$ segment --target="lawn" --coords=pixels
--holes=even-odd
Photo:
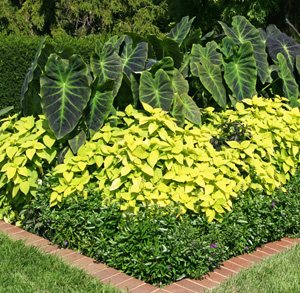
[[[280,253],[245,270],[243,270],[237,275],[230,278],[215,289],[208,292],[214,293],[237,292],[265,293],[276,292],[300,292],[300,245],[296,244],[290,249]]]
[[[65,263],[60,259],[42,252],[31,246],[27,247],[22,240],[14,241],[2,233],[0,233],[0,285],[0,292],[83,292],[121,293],[122,291],[116,289],[108,285],[102,285],[98,279],[93,278],[83,271],[73,267]]]

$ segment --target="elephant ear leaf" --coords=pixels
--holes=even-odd
[[[174,92],[180,94],[178,95],[184,94],[188,94],[189,88],[189,84],[188,82],[180,72],[179,70],[175,68],[174,70],[174,74],[172,79],[172,83]]]
[[[298,98],[298,86],[292,74],[292,73],[287,64],[287,60],[286,59],[282,53],[278,53],[277,57],[279,70],[278,74],[281,79],[282,79],[283,83],[283,91],[285,95],[286,98],[290,100],[291,104],[292,103]]]
[[[181,101],[182,99],[183,107],[183,113],[185,118],[193,123],[197,125],[200,125],[201,123],[201,116],[200,111],[198,107],[192,98],[187,94],[182,94],[180,97]]]
[[[296,58],[296,67],[298,71],[298,72],[300,76],[300,55],[297,55]]]
[[[68,140],[69,145],[74,155],[77,154],[77,153],[81,146],[85,143],[86,139],[86,135],[83,130],[81,132],[71,139]]]
[[[286,23],[288,24],[290,31],[295,39],[296,39],[299,44],[300,42],[300,34],[290,21],[287,19],[286,18]]]
[[[96,47],[96,52],[92,55],[91,60],[91,67],[94,74],[99,76],[99,81],[101,85],[110,79],[115,81],[114,85],[113,94],[115,98],[121,85],[122,77],[123,77],[122,72],[123,65],[120,56],[115,52],[111,43],[107,42],[102,48],[99,44]]]
[[[183,54],[180,50],[179,48],[179,44],[173,40],[167,37],[166,36],[163,40],[154,35],[149,35],[147,38],[148,40],[151,44],[152,45],[156,55],[156,57],[159,61],[165,57],[169,57],[168,56],[172,58],[174,62],[174,66],[180,69],[183,58]]]
[[[102,85],[98,77],[93,84],[91,97],[89,101],[88,105],[86,109],[86,122],[89,129],[95,132],[99,130],[110,113],[113,106],[113,101],[114,99],[113,94],[114,84],[114,80],[108,80]]]
[[[200,58],[203,57],[210,61],[213,64],[219,66],[223,63],[223,59],[221,54],[216,51],[218,50],[216,50],[218,46],[216,42],[212,41],[212,42],[207,43],[205,47],[203,47],[199,44],[194,44],[192,48],[190,59],[190,63],[191,71],[194,76],[198,76],[198,68],[196,64],[200,62]]]
[[[39,97],[40,87],[39,78],[44,67],[48,59],[48,57],[54,50],[52,45],[45,43],[47,36],[42,41],[36,53],[34,60],[31,64],[26,74],[22,87],[21,91],[20,104],[22,115],[27,116],[33,115],[36,116],[42,113],[40,95]]]
[[[175,41],[181,45],[184,39],[185,39],[189,32],[193,21],[194,21],[195,17],[189,20],[189,16],[186,16],[181,19],[181,20],[170,32],[170,33],[166,35],[166,36]]]
[[[236,44],[240,45],[246,42],[250,41],[253,47],[253,55],[256,62],[259,77],[263,84],[270,81],[270,77],[268,67],[267,54],[265,48],[265,44],[260,34],[259,30],[254,27],[245,17],[241,16],[234,16],[232,23],[233,28],[229,28],[224,22],[219,22],[223,28],[226,35],[232,39]]]
[[[279,32],[281,33],[274,34],[276,33],[270,34],[268,35],[266,43],[267,48],[270,55],[273,60],[278,61],[277,57],[279,53],[283,54],[287,61],[287,64],[292,73],[293,73],[295,60],[297,55],[300,55],[300,44],[294,39],[288,36],[284,33]]]
[[[184,104],[183,106],[183,102],[180,97],[176,92],[174,95],[174,96],[171,113],[172,115],[176,120],[176,124],[181,127],[184,125],[185,118],[183,110]]]
[[[227,84],[232,91],[234,96],[238,102],[246,98],[252,98],[253,94],[255,91],[257,76],[256,64],[255,60],[253,56],[253,48],[250,42],[245,42],[240,48],[236,55],[233,56],[232,60],[228,63],[224,63],[225,68],[225,72],[224,77]]]
[[[139,72],[143,71],[145,67],[145,63],[148,55],[148,43],[144,42],[138,43],[133,49],[132,40],[129,36],[126,36],[121,51],[121,57],[123,65],[123,70],[129,79],[132,72],[136,73]]]
[[[153,108],[160,108],[165,111],[169,111],[171,106],[174,94],[172,87],[172,83],[167,74],[163,69],[159,69],[156,73],[154,79],[151,73],[146,71],[142,72],[140,80],[140,85],[139,94],[140,102],[148,104]]]
[[[226,100],[226,91],[223,85],[221,70],[219,66],[215,65],[207,59],[203,57],[200,57],[200,63],[196,63],[198,70],[199,77],[201,82],[204,86],[211,94],[213,98],[221,107],[225,109],[227,101]]]
[[[41,95],[43,111],[50,127],[58,139],[62,138],[72,131],[76,126],[80,119],[83,111],[87,104],[91,93],[88,75],[88,68],[80,56],[76,55],[72,56],[69,61],[63,60],[55,54],[51,54],[45,67],[44,73],[41,77]]]

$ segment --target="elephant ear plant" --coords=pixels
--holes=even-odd
[[[137,107],[141,107],[142,103],[149,103],[152,107],[162,108],[178,119],[178,124],[183,125],[185,118],[197,124],[200,124],[200,112],[197,106],[188,94],[189,86],[179,69],[184,56],[179,47],[188,35],[193,20],[186,17],[163,39],[159,39],[155,36],[149,36],[146,40],[134,34],[130,36],[114,37],[104,44],[96,43],[95,52],[91,54],[90,66],[78,55],[73,53],[72,48],[67,48],[62,52],[55,52],[53,46],[47,43],[46,37],[41,43],[34,60],[27,72],[21,92],[21,116],[27,116],[44,114],[47,122],[61,146],[60,162],[69,148],[76,153],[85,140],[101,128],[107,118],[132,103]]]

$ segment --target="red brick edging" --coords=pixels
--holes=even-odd
[[[99,279],[103,283],[108,283],[120,289],[127,290],[132,293],[189,293],[202,292],[207,289],[211,289],[215,287],[230,276],[235,275],[243,268],[246,268],[255,263],[289,248],[296,243],[300,243],[300,238],[294,239],[285,237],[279,241],[272,242],[267,244],[250,254],[244,254],[240,256],[232,258],[223,263],[220,269],[216,269],[211,273],[204,276],[203,280],[184,279],[167,286],[161,289],[129,276],[115,269],[111,268],[106,265],[99,263],[95,260],[77,253],[69,249],[65,249],[61,248],[57,245],[53,245],[47,240],[23,230],[20,228],[0,220],[0,230],[6,234],[11,238],[15,240],[21,239],[24,240],[26,245],[31,245],[51,254],[59,256],[68,263],[79,268],[83,269],[94,277]]]

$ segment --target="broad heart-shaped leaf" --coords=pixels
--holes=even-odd
[[[2,116],[6,114],[14,108],[13,106],[10,106],[6,107],[0,110],[0,116]]]
[[[129,79],[130,77],[131,72],[135,72],[135,73],[143,71],[145,67],[145,63],[148,55],[148,43],[144,42],[138,43],[133,49],[132,43],[132,39],[128,36],[126,36],[121,51],[121,57],[123,65],[123,70],[126,74]]]
[[[244,42],[241,46],[235,57],[234,55],[232,61],[228,63],[224,63],[225,67],[225,72],[224,77],[227,84],[232,91],[235,98],[240,101],[246,98],[252,98],[253,94],[255,91],[257,76],[256,64],[255,60],[253,56],[253,48],[250,42]]]
[[[250,41],[253,47],[253,55],[255,59],[258,73],[260,79],[263,84],[266,82],[270,82],[270,77],[268,67],[267,55],[264,41],[261,37],[259,30],[254,27],[244,16],[234,16],[232,23],[233,28],[229,28],[224,22],[219,22],[224,30],[227,36],[229,36],[236,44],[240,45],[248,41]]]
[[[139,97],[141,102],[149,104],[153,108],[160,108],[166,111],[169,111],[171,106],[174,94],[172,87],[172,83],[167,74],[163,69],[159,69],[156,73],[154,79],[151,73],[146,71],[142,72],[140,80],[140,84]]]
[[[133,99],[134,106],[137,107],[137,106],[139,99],[139,93],[140,77],[141,75],[139,74],[131,73],[131,88]]]
[[[287,61],[285,57],[282,53],[278,53],[277,58],[278,62],[279,72],[278,73],[283,82],[283,91],[285,95],[285,97],[291,101],[293,103],[298,97],[298,86],[292,74],[292,73],[287,64]]]
[[[99,84],[103,84],[109,79],[115,81],[114,85],[113,94],[114,98],[116,96],[121,85],[122,77],[123,77],[122,72],[123,65],[120,56],[115,52],[111,43],[105,43],[103,47],[98,44],[96,47],[96,51],[91,57],[91,67],[94,74],[99,76]]]
[[[239,45],[238,45],[230,38],[226,36],[226,37],[222,39],[222,45],[221,50],[225,56],[225,57],[229,58],[237,52],[239,48]]]
[[[181,20],[170,32],[170,33],[166,35],[166,36],[175,41],[181,45],[184,39],[185,39],[189,32],[193,21],[194,21],[195,17],[189,20],[189,16],[186,16],[181,19]]]
[[[192,98],[187,94],[183,94],[179,96],[182,101],[183,105],[183,111],[184,117],[193,123],[200,125],[201,123],[201,118],[200,111],[198,107]]]
[[[290,21],[286,18],[286,23],[288,24],[290,31],[295,39],[296,39],[299,44],[300,42],[300,34]]]
[[[174,93],[178,93],[179,95],[184,94],[188,94],[189,88],[189,84],[188,82],[180,72],[179,70],[175,68],[172,80],[172,84],[174,92]]]
[[[172,58],[170,57],[164,57],[164,58],[160,60],[160,61],[153,65],[153,66],[150,71],[154,77],[155,75],[155,74],[159,69],[163,69],[168,75],[171,79],[173,78],[174,70],[174,63]]]
[[[113,94],[114,84],[115,80],[107,80],[103,85],[100,80],[98,76],[92,86],[92,93],[86,109],[85,108],[86,118],[86,123],[89,129],[93,131],[98,131],[111,111],[113,104],[114,97]]]
[[[294,64],[296,56],[300,54],[300,44],[294,39],[288,36],[284,33],[280,33],[276,34],[274,33],[269,35],[268,35],[266,43],[267,48],[270,55],[273,60],[277,61],[277,59],[278,53],[282,53],[285,57],[287,60],[287,64],[291,71],[292,73],[294,69]]]
[[[76,55],[72,56],[69,61],[63,60],[55,54],[51,54],[45,67],[45,71],[41,78],[41,94],[43,111],[50,127],[58,139],[62,138],[69,133],[75,128],[90,97],[91,91],[88,76],[88,68],[80,56]]]
[[[173,40],[167,37],[163,38],[165,39],[160,39],[154,35],[149,35],[147,38],[153,47],[157,59],[160,60],[167,56],[172,57],[174,64],[175,68],[179,68],[181,67],[181,63],[183,59],[183,52],[182,54],[179,48],[179,44]]]
[[[171,112],[171,114],[176,120],[177,125],[181,127],[184,125],[185,115],[184,117],[183,106],[184,108],[183,103],[180,97],[176,92],[174,95]]]
[[[136,98],[136,91],[135,94],[134,92],[135,96],[133,96],[132,87],[132,83],[131,81],[123,71],[123,77],[121,86],[117,95],[114,100],[113,106],[118,110],[120,111],[124,111],[127,106],[134,103],[134,98]]]
[[[108,42],[112,44],[113,47],[115,52],[119,55],[120,51],[120,47],[122,43],[123,43],[125,39],[125,35],[123,35],[120,37],[117,35],[114,36],[110,38],[109,38]]]
[[[298,71],[298,72],[300,76],[300,55],[297,55],[296,58],[296,67]]]
[[[27,116],[33,115],[36,116],[42,113],[40,102],[40,95],[39,97],[40,90],[40,86],[39,79],[42,71],[47,61],[50,54],[54,52],[53,46],[45,43],[47,36],[42,41],[38,49],[34,60],[27,71],[21,91],[20,102],[21,111],[22,115]]]
[[[197,29],[188,35],[183,41],[181,45],[181,48],[184,49],[185,52],[187,52],[191,50],[193,44],[200,44],[201,42],[202,33],[201,29]]]
[[[198,68],[196,64],[200,62],[200,57],[203,57],[207,59],[212,63],[218,66],[219,66],[223,63],[223,59],[221,54],[216,51],[218,50],[216,50],[218,46],[216,42],[212,41],[212,42],[207,43],[205,47],[203,47],[199,44],[195,44],[193,45],[190,57],[190,64],[191,72],[194,76],[198,76]]]
[[[187,53],[184,57],[180,68],[179,69],[180,72],[186,79],[189,73],[189,68],[190,58],[190,54]]]
[[[196,63],[198,70],[199,77],[201,82],[204,86],[211,94],[213,98],[221,107],[225,109],[226,107],[227,102],[226,95],[226,91],[223,85],[221,70],[219,66],[214,64],[210,61],[204,57],[200,57],[200,62],[202,63]]]
[[[85,143],[86,139],[86,133],[85,135],[84,131],[80,131],[80,133],[76,135],[76,136],[71,139],[68,140],[69,145],[74,155],[77,154],[78,151],[81,146]]]

